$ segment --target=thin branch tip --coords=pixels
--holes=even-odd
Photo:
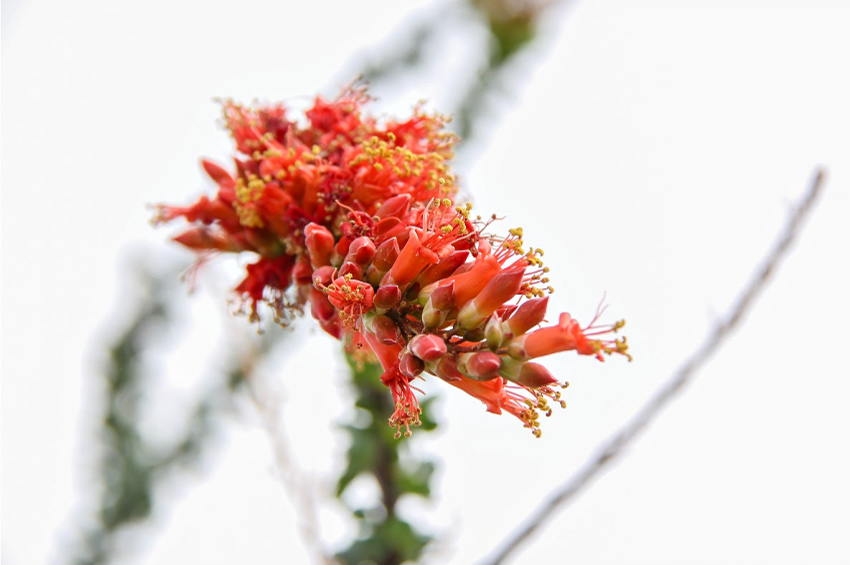
[[[765,288],[770,278],[798,235],[803,221],[808,217],[816,200],[823,188],[827,175],[826,168],[818,166],[815,170],[808,187],[793,209],[792,213],[762,263],[757,266],[753,274],[727,312],[714,327],[710,328],[702,343],[682,362],[673,374],[638,411],[635,415],[607,440],[601,444],[594,454],[564,483],[552,491],[525,522],[506,538],[504,545],[488,560],[481,565],[498,565],[511,555],[563,506],[589,487],[593,479],[610,463],[618,458],[625,450],[671,402],[683,392],[685,387],[725,342]]]

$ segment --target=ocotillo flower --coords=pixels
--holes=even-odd
[[[220,188],[214,198],[202,197],[192,207],[158,205],[155,222],[160,223],[183,217],[194,225],[174,240],[197,251],[233,252],[252,251],[259,257],[237,290],[252,319],[258,319],[258,303],[266,302],[282,320],[287,320],[287,307],[303,305],[307,291],[296,292],[291,301],[281,300],[294,281],[296,265],[306,260],[305,227],[312,223],[330,230],[335,248],[326,252],[343,254],[356,236],[387,233],[399,228],[409,205],[454,195],[456,189],[447,165],[456,138],[443,129],[446,119],[438,114],[430,115],[417,108],[410,120],[381,122],[361,114],[361,106],[369,100],[363,89],[349,89],[330,104],[318,98],[307,113],[307,127],[290,120],[283,105],[248,107],[227,100],[223,104],[223,122],[236,143],[235,175],[207,160],[201,161],[204,169]],[[322,257],[322,265],[330,258]]]
[[[380,123],[359,113],[367,98],[362,90],[349,90],[330,104],[318,99],[307,113],[307,127],[288,120],[284,106],[248,108],[227,101],[223,116],[239,152],[235,176],[206,160],[202,165],[220,188],[215,198],[203,197],[191,207],[158,206],[157,222],[183,217],[194,225],[174,240],[200,252],[253,252],[258,258],[236,289],[253,320],[259,318],[258,304],[267,303],[281,322],[306,304],[323,329],[346,344],[350,351],[378,360],[384,371],[381,381],[390,389],[396,408],[389,421],[400,436],[419,423],[420,410],[412,381],[431,374],[481,400],[491,413],[510,412],[539,436],[539,414],[551,414],[550,402],[562,404],[558,381],[535,358],[569,349],[583,355],[628,354],[625,338],[604,337],[622,328],[622,324],[582,327],[567,314],[561,314],[557,325],[537,328],[545,319],[549,287],[539,248],[525,251],[520,228],[503,237],[487,232],[491,223],[471,215],[471,205],[456,206],[454,179],[447,166],[454,138],[442,130],[446,119],[417,110],[409,121]]]

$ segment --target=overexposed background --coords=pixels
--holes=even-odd
[[[817,164],[829,169],[825,195],[771,287],[730,343],[701,373],[697,381],[616,466],[524,548],[514,562],[647,563],[848,563],[850,522],[849,371],[844,355],[849,311],[846,249],[850,239],[850,79],[848,75],[850,4],[842,2],[627,2],[586,0],[552,12],[537,45],[515,61],[514,80],[487,102],[493,115],[461,170],[463,187],[483,216],[495,212],[524,227],[527,243],[544,248],[553,283],[552,308],[588,320],[605,292],[610,319],[625,317],[636,362],[599,363],[562,354],[545,362],[555,373],[571,381],[567,408],[546,421],[540,441],[511,418],[488,415],[480,403],[436,382],[426,388],[439,396],[440,431],[422,447],[441,461],[433,504],[409,500],[403,508],[441,538],[432,562],[466,564],[482,558],[642,403],[698,343],[736,295],[779,231]],[[135,298],[126,274],[132,255],[161,253],[162,263],[188,263],[190,256],[167,241],[172,229],[150,229],[148,202],[185,203],[212,189],[197,163],[201,155],[226,163],[231,149],[212,98],[283,100],[303,109],[317,92],[332,97],[350,79],[359,53],[370,53],[427,13],[455,5],[451,2],[2,1],[2,558],[5,564],[61,563],[92,486],[101,346],[130,314],[121,310]],[[306,563],[310,559],[297,534],[295,512],[275,476],[266,436],[248,411],[232,418],[205,468],[170,483],[153,522],[128,536],[128,563]],[[292,451],[319,491],[332,481],[345,446],[337,429],[347,396],[336,344],[306,322],[280,365],[277,383]],[[151,429],[168,432],[170,408],[188,399],[244,320],[227,321],[226,292],[237,280],[233,261],[218,260],[201,278],[173,335],[173,346],[156,377],[163,401],[151,411]],[[403,80],[375,108],[400,115],[425,97],[438,109],[455,101],[438,68],[463,68],[466,35],[447,33],[437,69],[421,81]],[[321,520],[324,541],[332,548],[354,533],[342,510],[324,499]]]

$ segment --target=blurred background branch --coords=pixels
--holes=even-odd
[[[185,429],[176,433],[170,445],[162,445],[145,432],[142,423],[145,404],[150,401],[150,358],[164,346],[163,341],[173,320],[173,289],[178,273],[170,270],[158,273],[139,264],[135,269],[135,280],[144,287],[143,296],[135,306],[136,313],[126,329],[108,346],[102,376],[105,386],[103,403],[104,407],[100,437],[101,454],[99,466],[100,493],[94,517],[82,533],[82,541],[71,561],[81,564],[111,563],[120,552],[116,540],[126,527],[147,520],[154,512],[156,487],[177,470],[191,467],[197,464],[207,445],[214,436],[220,414],[229,404],[229,396],[245,381],[238,369],[201,396],[190,410]]]
[[[452,102],[439,110],[452,118],[451,128],[463,141],[457,149],[462,155],[476,146],[471,140],[481,136],[480,125],[486,121],[491,124],[500,117],[494,99],[499,96],[510,99],[517,94],[515,89],[544,57],[526,57],[520,64],[512,64],[541,40],[541,22],[555,18],[555,12],[569,4],[571,0],[469,0],[462,2],[439,2],[421,11],[404,29],[392,33],[368,53],[357,56],[346,73],[360,77],[369,85],[372,92],[380,95],[385,87],[407,77],[418,77],[419,83],[429,75],[429,66],[439,69],[433,82],[441,87],[431,96],[451,98]],[[447,54],[439,48],[458,32],[469,39],[462,47],[465,52]],[[459,61],[472,66],[454,70],[451,64]]]

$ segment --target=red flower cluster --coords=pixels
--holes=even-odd
[[[220,188],[215,198],[203,197],[191,207],[157,206],[157,222],[166,222],[182,216],[193,225],[174,239],[197,252],[254,252],[258,257],[236,290],[252,320],[258,319],[258,305],[265,302],[281,322],[308,303],[312,314],[326,332],[346,342],[348,350],[374,356],[384,368],[382,382],[391,389],[396,408],[389,421],[400,435],[419,423],[420,408],[411,382],[425,374],[433,374],[482,401],[491,413],[511,412],[539,436],[539,414],[551,414],[550,401],[562,404],[557,380],[533,358],[571,349],[583,355],[628,354],[625,338],[602,338],[623,325],[582,327],[567,314],[561,314],[558,324],[543,328],[549,289],[539,250],[524,250],[521,229],[502,237],[485,233],[488,223],[470,215],[471,205],[455,205],[456,186],[447,165],[456,138],[443,130],[447,119],[417,110],[409,121],[381,123],[360,113],[368,98],[363,90],[349,89],[331,103],[318,99],[306,114],[307,126],[289,120],[283,105],[247,107],[227,101],[223,107],[224,121],[238,149],[235,175],[206,160],[202,165]]]

